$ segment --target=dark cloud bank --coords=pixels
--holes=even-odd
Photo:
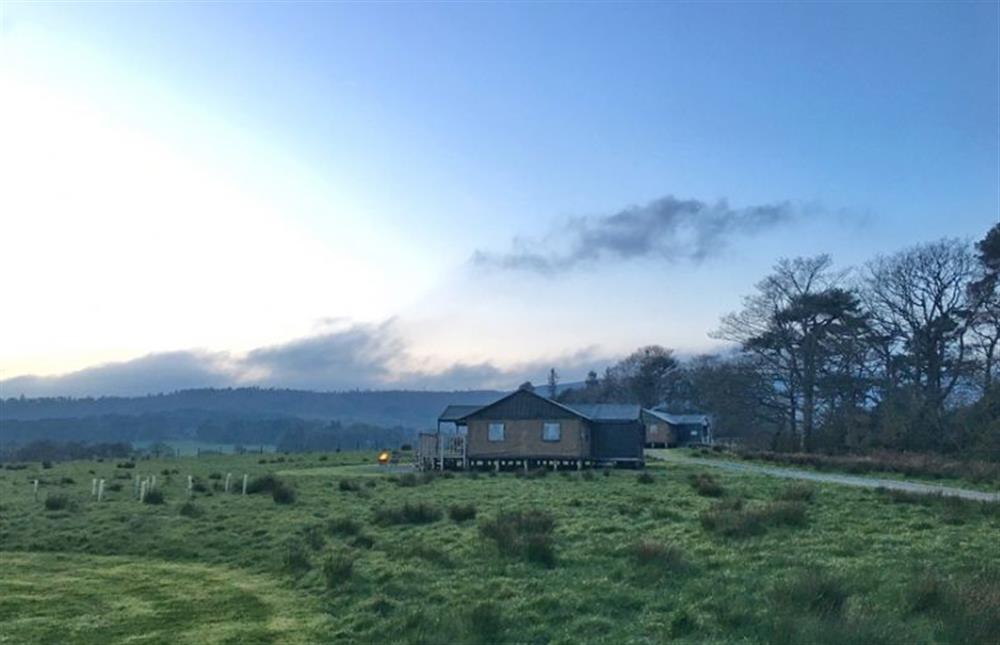
[[[140,396],[192,388],[254,386],[326,391],[361,389],[405,389],[438,390],[494,388],[509,389],[527,379],[542,381],[550,366],[570,374],[583,374],[589,369],[602,369],[608,361],[586,350],[550,361],[532,362],[505,369],[488,362],[471,364],[457,363],[440,370],[412,368],[407,345],[395,331],[393,320],[379,325],[361,324],[284,343],[255,349],[241,356],[227,352],[179,351],[153,354],[123,362],[105,364],[58,376],[20,376],[0,381],[0,398],[23,396]]]
[[[611,215],[571,218],[540,240],[514,238],[511,251],[500,253],[480,250],[475,252],[472,262],[478,266],[549,274],[562,272],[601,260],[625,260],[649,258],[670,261],[700,261],[724,251],[731,240],[764,232],[789,223],[794,219],[793,209],[787,202],[737,209],[731,208],[725,200],[712,204],[697,200],[667,196],[642,206],[632,206]]]

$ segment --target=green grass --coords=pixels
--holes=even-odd
[[[138,461],[134,469],[115,469],[115,462],[81,462],[0,472],[0,643],[335,642],[472,643],[476,642],[957,643],[987,643],[1000,619],[1000,513],[982,506],[935,499],[920,504],[873,490],[821,485],[800,490],[780,479],[659,463],[649,469],[653,480],[642,484],[634,471],[612,471],[609,476],[520,477],[510,473],[420,478],[417,485],[400,485],[400,472],[375,466],[373,454],[345,453],[323,455],[244,455]],[[90,495],[91,479],[155,474],[165,503],[147,506],[133,499],[131,478],[99,504]],[[277,504],[269,493],[239,495],[243,473],[252,479],[272,473],[296,491],[293,503]],[[745,534],[705,528],[702,517],[712,513],[748,514],[754,529]],[[709,471],[723,492],[718,496],[700,495],[691,478]],[[235,494],[213,489],[211,473],[233,473]],[[185,490],[189,473],[208,485],[190,501]],[[65,495],[70,503],[53,511],[45,508],[47,496]],[[720,521],[742,523],[747,517],[724,515]],[[30,483],[42,480],[36,501]]]

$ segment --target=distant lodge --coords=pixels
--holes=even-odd
[[[529,469],[543,467],[580,469],[585,466],[608,465],[639,467],[644,466],[644,448],[711,443],[711,426],[705,415],[673,415],[659,409],[644,409],[634,404],[565,404],[554,401],[523,388],[485,406],[449,405],[439,418],[437,433],[420,433],[417,448],[417,465],[424,469],[462,468]]]

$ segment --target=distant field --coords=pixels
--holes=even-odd
[[[155,443],[163,443],[168,445],[177,452],[178,456],[197,456],[199,452],[204,453],[214,452],[228,455],[235,454],[238,444],[204,442],[191,440],[168,440],[163,442],[143,441],[132,442],[136,450],[146,450]],[[275,452],[275,446],[269,444],[257,445],[248,445],[242,444],[243,448],[249,453],[271,453]]]
[[[654,465],[644,477],[635,472],[425,476],[379,470],[372,454],[345,453],[326,455],[245,455],[139,461],[134,468],[118,468],[116,462],[81,462],[0,472],[0,643],[345,642],[499,642],[932,643],[995,644],[1000,625],[1000,510],[997,506],[829,486],[808,487],[771,478],[709,471],[703,468]],[[165,503],[141,504],[132,498],[132,477],[156,474]],[[253,478],[276,472],[280,481],[258,479],[255,487],[280,491],[240,496],[237,483],[244,472]],[[89,496],[94,475],[121,486],[99,504]],[[185,490],[188,473],[202,489],[189,504]],[[233,473],[235,494],[220,492],[226,474]],[[37,502],[30,482],[41,479]]]

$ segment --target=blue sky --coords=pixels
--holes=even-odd
[[[692,353],[714,347],[708,333],[779,257],[830,252],[841,267],[940,236],[980,237],[1000,211],[998,6],[990,3],[708,3],[640,4],[6,3],[3,8],[3,82],[10,98],[0,117],[9,145],[0,160],[11,183],[0,222],[9,233],[0,267],[11,298],[25,304],[0,323],[0,377],[61,374],[104,363],[182,354],[203,367],[162,387],[231,381],[347,388],[343,334],[371,333],[394,349],[371,375],[352,368],[360,386],[436,383],[452,372],[493,384],[558,364],[571,375],[652,341]],[[739,216],[754,207],[781,205],[791,216],[774,225],[712,238],[718,251],[701,260],[669,251],[625,256],[603,253],[556,274],[473,263],[476,251],[498,258],[521,248],[564,251],[576,220],[594,221],[671,195]],[[334,338],[337,349],[299,379],[247,360],[253,352]]]

